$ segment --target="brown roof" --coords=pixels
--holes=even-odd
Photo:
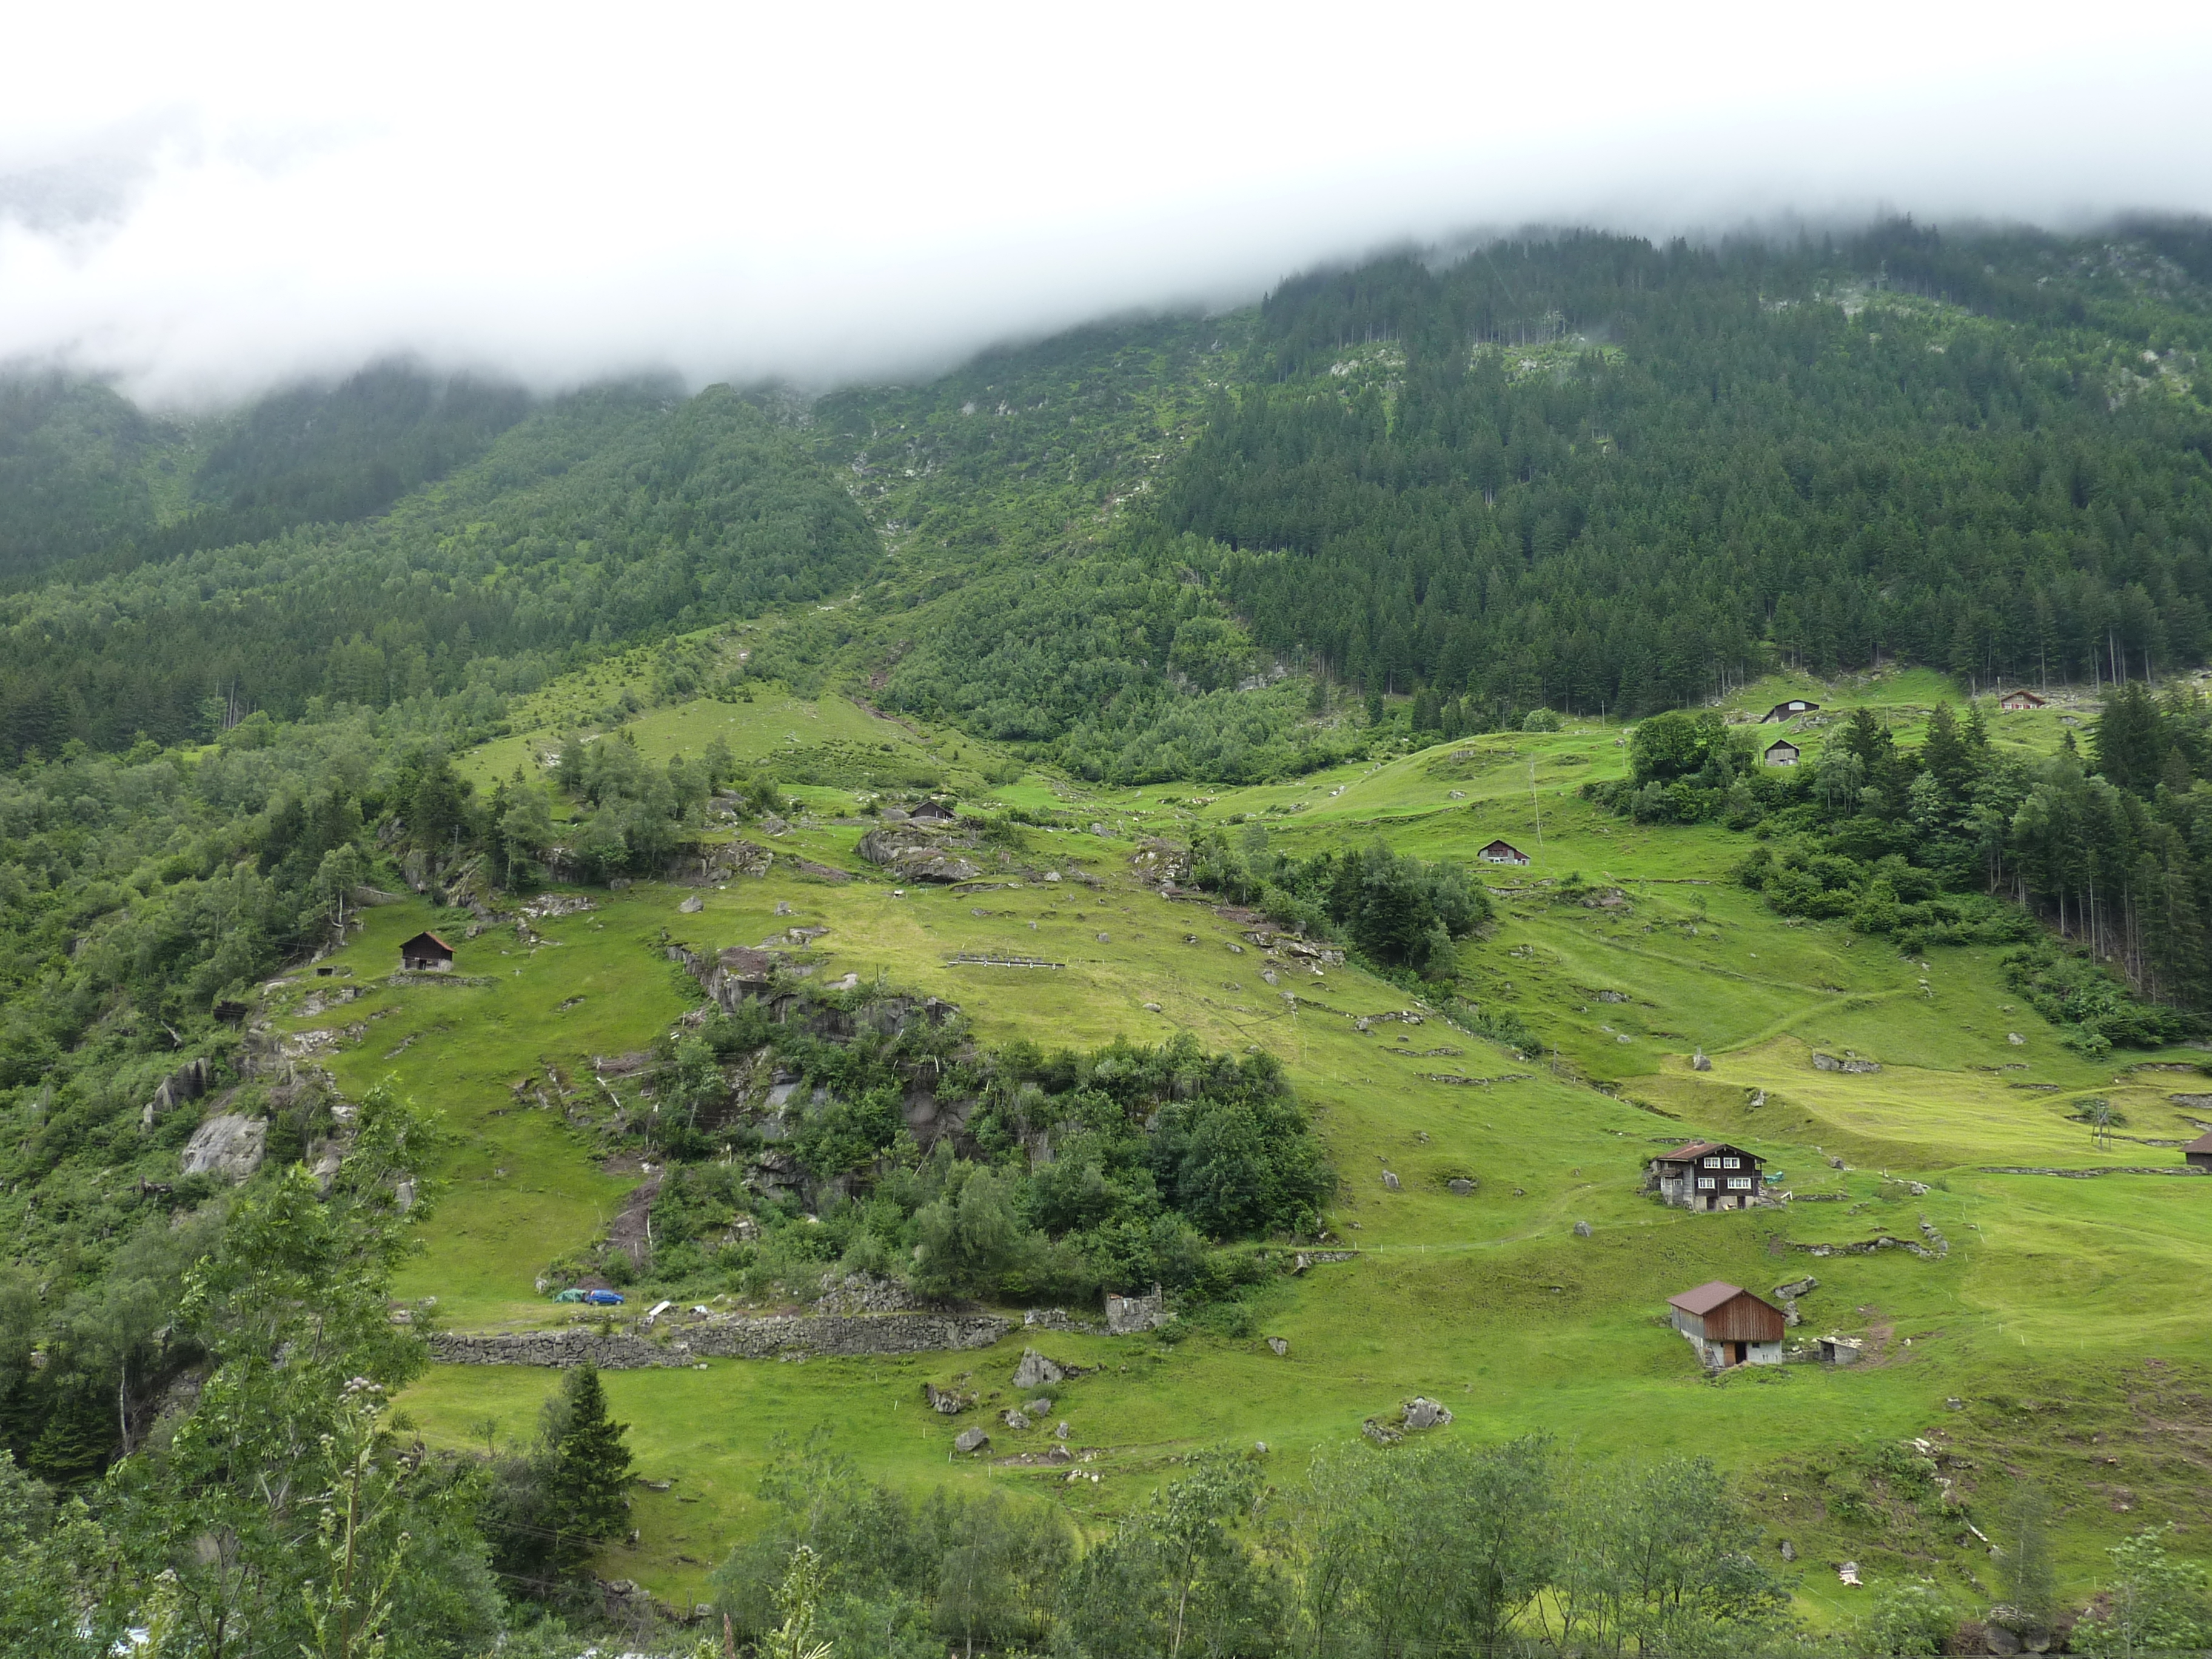
[[[449,954],[453,952],[453,947],[434,933],[426,930],[403,942],[401,948],[414,945],[422,940],[428,940]]]
[[[1668,1298],[1671,1305],[1701,1316],[1739,1297],[1751,1294],[1741,1287],[1727,1281],[1715,1280]]]
[[[2207,1133],[2193,1141],[2188,1143],[2182,1147],[2185,1154],[2191,1152],[2212,1153],[2212,1133]]]
[[[1724,1144],[1700,1140],[1690,1142],[1672,1151],[1656,1154],[1660,1161],[1676,1161],[1692,1158],[1711,1152],[1722,1151]]]

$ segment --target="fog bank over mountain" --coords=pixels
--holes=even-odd
[[[776,375],[811,383],[924,372],[988,343],[1135,307],[1235,303],[1314,261],[1534,220],[1668,234],[1859,222],[1875,210],[2078,226],[2123,210],[2212,211],[2211,21],[2202,9],[2123,5],[1927,8],[1880,22],[1728,4],[1662,14],[1626,5],[1585,9],[1565,29],[1508,7],[1125,7],[1092,15],[981,5],[950,11],[672,7],[647,20],[573,6],[512,14],[395,6],[362,39],[356,21],[243,4],[185,15],[131,6],[75,8],[21,22],[0,116],[0,357],[113,374],[142,398],[208,404],[395,352],[556,386],[617,371],[670,368],[691,381]]]

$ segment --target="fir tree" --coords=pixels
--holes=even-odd
[[[548,1488],[549,1505],[560,1533],[556,1553],[562,1567],[580,1567],[594,1543],[618,1535],[625,1529],[631,1456],[623,1439],[628,1425],[613,1422],[596,1368],[587,1364],[570,1373],[564,1382],[562,1424]]]

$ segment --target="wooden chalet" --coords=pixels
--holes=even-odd
[[[1656,1191],[1668,1205],[1705,1212],[1742,1209],[1764,1201],[1763,1159],[1735,1145],[1698,1140],[1684,1145],[1654,1157],[1646,1171],[1646,1191]]]
[[[2182,1146],[2185,1164],[2190,1167],[2212,1173],[2212,1133],[2209,1133]]]
[[[1477,858],[1482,861],[1496,864],[1527,866],[1531,862],[1529,857],[1512,844],[1502,839],[1497,839],[1487,844],[1478,852]]]
[[[1761,723],[1774,723],[1784,721],[1801,714],[1818,711],[1820,707],[1819,703],[1802,699],[1791,699],[1774,705],[1762,719]]]
[[[925,800],[911,811],[908,817],[911,822],[943,823],[955,821],[957,815],[952,808],[935,800]]]
[[[1743,1364],[1779,1364],[1786,1322],[1785,1314],[1765,1300],[1734,1284],[1717,1279],[1668,1298],[1669,1316],[1674,1328],[1697,1348],[1701,1362],[1710,1369],[1723,1369]]]
[[[451,969],[453,963],[453,948],[434,933],[424,931],[403,942],[400,948],[402,970],[442,972]]]
[[[2041,708],[2047,706],[2047,700],[2035,692],[2024,690],[2018,690],[2004,695],[1998,700],[2001,710],[2008,712],[2021,712]]]
[[[1780,739],[1769,745],[1762,753],[1763,763],[1768,766],[1795,766],[1799,763],[1802,751],[1799,746],[1785,739]]]

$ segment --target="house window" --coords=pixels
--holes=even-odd
[[[1719,1167],[1720,1160],[1715,1157],[1707,1157],[1703,1161],[1705,1167],[1709,1169]]]
[[[1723,1165],[1725,1169],[1734,1170],[1741,1167],[1741,1158],[1735,1157],[1729,1157],[1723,1159]]]
[[[1699,1189],[1712,1189],[1716,1184],[1714,1179],[1708,1177],[1699,1178],[1697,1183]]]
[[[1749,1177],[1737,1176],[1728,1177],[1727,1184],[1729,1189],[1749,1189],[1753,1184]]]

